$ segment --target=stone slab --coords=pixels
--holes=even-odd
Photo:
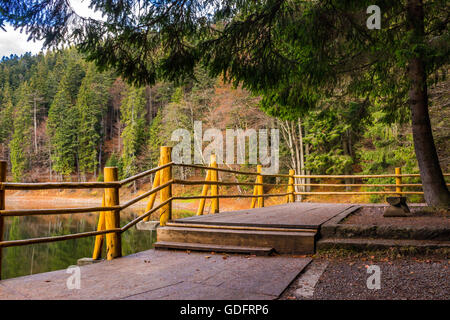
[[[305,203],[298,202],[261,208],[240,210],[209,215],[197,216],[179,219],[173,221],[176,223],[215,225],[234,226],[265,227],[278,228],[296,228],[317,229],[322,224],[344,211],[353,207],[358,208],[351,204]]]
[[[167,249],[200,251],[212,252],[229,253],[241,253],[259,255],[269,255],[273,253],[273,248],[269,247],[252,247],[232,246],[197,243],[175,242],[170,242],[161,241],[154,243],[154,249]]]
[[[117,259],[79,267],[81,276],[80,289],[67,289],[67,279],[73,275],[63,270],[4,280],[0,281],[0,299],[81,299],[85,300],[112,299],[199,299],[274,299],[278,297],[304,268],[310,263],[311,259],[286,256],[268,257],[237,255],[229,255],[149,250]]]

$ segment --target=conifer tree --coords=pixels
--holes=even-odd
[[[146,115],[146,109],[145,88],[130,87],[125,98],[122,100],[121,109],[122,122],[124,123],[125,127],[122,133],[123,143],[123,153],[121,158],[123,165],[123,176],[127,177],[136,173],[138,168],[138,157],[145,146],[146,138],[146,132],[145,128],[146,123],[145,119]]]
[[[9,145],[10,149],[11,170],[15,181],[21,181],[29,163],[29,151],[31,146],[32,136],[32,105],[29,99],[31,89],[28,83],[24,82],[18,89],[18,102],[16,106],[14,114],[13,130],[12,138]]]
[[[51,151],[51,157],[53,165],[53,170],[62,175],[70,175],[76,168],[76,153],[78,144],[77,139],[77,111],[71,101],[70,93],[67,87],[62,86],[56,95],[50,107],[47,125],[47,129],[50,137]]]
[[[50,138],[51,150],[51,157],[53,164],[53,170],[59,174],[64,176],[68,176],[79,169],[79,161],[77,152],[79,143],[78,138],[79,115],[78,110],[75,106],[78,91],[85,73],[81,56],[73,50],[68,50],[65,57],[67,65],[63,76],[59,84],[59,88],[50,107],[48,117],[47,127]]]
[[[13,128],[13,112],[14,110],[9,82],[5,82],[2,91],[2,98],[0,106],[0,144],[5,143],[10,136]]]
[[[78,149],[79,167],[83,180],[86,173],[96,172],[99,161],[100,145],[103,143],[102,120],[106,113],[109,94],[108,90],[112,82],[112,78],[110,73],[98,73],[94,65],[90,64],[85,77],[82,82],[80,89],[78,93],[76,108],[79,116],[79,145]]]

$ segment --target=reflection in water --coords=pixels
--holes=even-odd
[[[71,265],[76,265],[78,258],[91,257],[94,246],[95,237],[82,238],[48,243],[3,248],[2,279],[10,278],[55,270],[64,269]],[[68,215],[14,217],[5,217],[5,229],[4,240],[10,240],[25,239],[69,234],[96,230],[98,214],[72,214]],[[122,248],[123,256],[151,248],[156,236],[154,232],[152,239],[149,231],[139,231],[132,227],[122,234]],[[125,224],[143,212],[125,211],[121,213],[121,226]],[[105,244],[104,246],[102,257],[105,257]]]

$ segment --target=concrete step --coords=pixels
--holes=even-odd
[[[196,251],[215,252],[236,253],[253,254],[259,256],[265,256],[269,255],[274,252],[274,249],[269,247],[252,247],[230,246],[212,244],[173,242],[160,241],[153,244],[155,249],[166,249],[185,250]]]
[[[339,224],[324,224],[320,230],[320,236],[322,239],[329,238],[366,238],[389,239],[408,240],[412,239],[417,240],[444,241],[450,238],[450,229],[445,227],[436,227],[424,226],[420,227],[383,225],[379,226],[375,225],[371,226]]]
[[[409,250],[412,252],[424,252],[422,251],[441,249],[450,250],[450,241],[441,241],[419,240],[391,239],[354,238],[327,238],[325,239],[321,239],[316,243],[317,250],[338,249],[344,249],[360,251],[367,250],[385,250],[393,247],[398,248],[404,248]]]
[[[285,231],[253,230],[237,230],[220,226],[206,226],[202,228],[196,227],[186,227],[166,226],[157,228],[157,242],[199,243],[201,244],[231,246],[238,247],[258,247],[273,248],[277,253],[288,254],[312,254],[315,250],[315,242],[316,230],[306,231]]]

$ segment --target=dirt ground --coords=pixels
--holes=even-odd
[[[370,205],[366,207],[363,207],[339,223],[344,224],[373,225],[409,226],[414,227],[429,226],[450,228],[450,212],[438,211],[430,212],[424,207],[411,207],[410,209],[413,216],[411,217],[383,217],[383,213],[384,207],[378,206],[371,207]]]
[[[314,287],[314,293],[309,299],[318,300],[376,300],[380,299],[397,300],[450,300],[450,263],[449,259],[429,258],[406,258],[391,260],[387,258],[376,259],[354,258],[337,258],[333,259],[327,258],[328,264],[325,270]],[[368,289],[367,282],[372,273],[367,273],[370,265],[378,265],[380,272],[380,289]],[[282,295],[281,300],[303,300],[307,299],[297,295],[295,290],[299,289],[299,281],[300,275]],[[317,263],[321,261],[315,259],[312,263]]]

